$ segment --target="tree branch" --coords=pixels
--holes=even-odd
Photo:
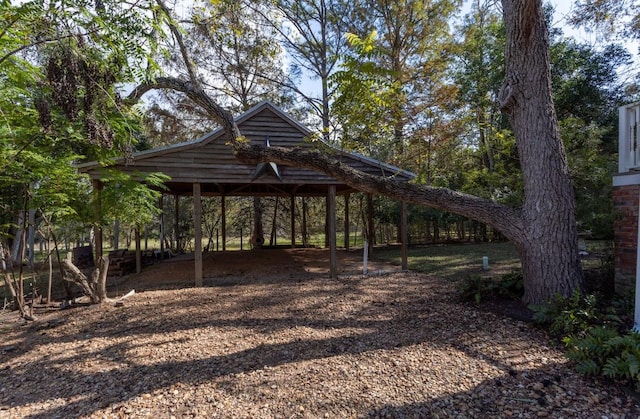
[[[160,0],[156,0],[157,3],[166,15],[168,20],[168,24],[171,32],[178,43],[181,54],[191,82],[195,84],[197,81],[196,72],[190,59],[183,39],[182,34],[177,26],[173,22],[170,9],[165,5],[164,1]]]
[[[218,104],[200,87],[185,81],[168,77],[161,77],[152,82],[143,84],[135,88],[128,96],[128,101],[136,101],[148,91],[156,89],[171,89],[183,93],[206,111],[208,115],[221,124],[234,151],[236,158],[244,163],[272,162],[317,170],[327,174],[361,191],[383,195],[396,199],[455,213],[481,222],[496,228],[508,238],[516,242],[521,240],[523,228],[521,216],[518,210],[493,201],[446,189],[400,182],[393,178],[370,175],[355,169],[341,162],[338,157],[327,151],[290,148],[253,146],[240,140],[241,134],[231,114]]]
[[[161,77],[138,86],[128,95],[128,101],[133,102],[137,101],[148,91],[158,89],[169,89],[183,93],[204,110],[214,120],[221,124],[238,160],[247,163],[272,162],[317,170],[327,174],[361,191],[383,195],[400,200],[451,212],[474,219],[496,228],[508,238],[517,242],[522,240],[523,222],[519,210],[485,199],[447,189],[406,183],[398,181],[392,177],[374,176],[357,170],[341,162],[338,156],[325,150],[253,146],[242,140],[242,136],[231,114],[208,95],[197,78],[178,29],[170,22],[172,32],[179,43],[181,52],[189,73],[190,82],[171,77]],[[168,16],[168,10],[161,0],[156,1]]]
[[[127,97],[127,101],[135,103],[146,93],[152,90],[163,89],[167,89],[182,92],[194,102],[207,112],[208,115],[221,124],[227,135],[229,141],[235,141],[241,137],[241,135],[231,113],[215,102],[199,85],[179,79],[170,77],[160,77],[151,82],[144,83],[136,87]]]
[[[340,161],[340,157],[324,151],[292,148],[254,146],[241,142],[233,143],[235,156],[244,163],[272,162],[317,170],[329,175],[361,191],[382,195],[399,200],[455,213],[481,222],[496,228],[509,239],[516,242],[522,241],[523,223],[520,211],[494,201],[458,192],[448,189],[408,183],[389,177],[376,176],[359,171]]]

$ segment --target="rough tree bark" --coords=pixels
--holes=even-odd
[[[503,13],[506,29],[506,76],[499,98],[502,109],[508,116],[517,141],[524,183],[524,201],[522,210],[523,232],[514,242],[518,248],[526,281],[525,290],[525,301],[538,302],[557,293],[567,296],[582,286],[582,273],[578,247],[577,227],[575,217],[575,201],[563,144],[560,137],[557,119],[552,99],[548,32],[541,2],[537,0],[503,0]]]
[[[92,304],[97,304],[109,301],[106,291],[106,280],[109,264],[109,260],[107,256],[101,256],[99,260],[98,267],[94,269],[90,280],[78,267],[73,264],[71,251],[62,262],[64,273],[63,279],[74,283],[80,286],[84,294],[89,297]]]
[[[484,223],[499,231],[517,247],[523,267],[525,292],[524,301],[528,303],[542,303],[557,294],[568,296],[582,286],[582,274],[578,251],[573,192],[564,150],[559,134],[557,121],[551,96],[549,46],[548,34],[540,0],[502,0],[505,24],[507,29],[506,76],[500,98],[502,107],[509,117],[517,140],[525,188],[525,199],[522,209],[515,209],[489,200],[442,188],[397,182],[393,177],[385,178],[362,173],[340,162],[339,156],[330,147],[313,149],[306,148],[288,149],[272,147],[253,146],[243,139],[230,113],[208,96],[197,81],[185,49],[181,48],[189,74],[190,81],[164,77],[140,86],[129,95],[129,100],[136,101],[145,93],[154,89],[171,89],[182,92],[208,112],[211,117],[221,124],[237,158],[246,163],[271,162],[294,165],[321,171],[361,191],[385,196],[458,214]],[[179,38],[178,30],[171,30]]]

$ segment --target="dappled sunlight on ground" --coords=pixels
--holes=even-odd
[[[376,276],[343,276],[334,281],[324,276],[244,281],[200,288],[139,292],[120,307],[102,305],[42,314],[40,321],[9,331],[0,347],[0,417],[147,417],[151,416],[242,417],[464,417],[545,416],[584,417],[602,416],[635,417],[635,402],[618,389],[583,379],[570,368],[560,351],[550,347],[545,336],[531,325],[461,304],[447,282],[435,277],[410,272]]]
[[[191,278],[183,273],[193,260],[161,262],[139,275],[126,278],[117,286],[136,288],[138,292],[121,307],[102,305],[39,313],[40,321],[5,330],[0,350],[0,417],[211,417],[454,417],[627,417],[637,417],[636,401],[614,386],[599,384],[577,375],[558,349],[551,348],[545,335],[531,325],[460,303],[451,282],[438,277],[408,272],[367,276],[341,274],[338,279],[330,279],[326,273],[313,273],[312,265],[322,270],[321,253],[264,250],[246,268],[247,255],[225,255],[224,261],[210,257],[226,276],[210,274],[203,288],[164,289],[190,285]],[[229,273],[232,266],[243,272]]]

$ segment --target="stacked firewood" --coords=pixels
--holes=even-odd
[[[119,249],[109,253],[109,267],[108,276],[123,276],[135,272],[136,270],[135,252],[124,249]]]

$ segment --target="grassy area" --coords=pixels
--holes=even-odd
[[[411,247],[409,251],[408,267],[412,270],[438,275],[447,279],[460,279],[469,274],[482,273],[489,275],[500,275],[521,267],[515,247],[509,243],[471,243],[465,244],[431,245]],[[589,255],[582,260],[584,270],[601,268],[611,259],[612,245],[609,241],[588,240],[585,244]],[[401,264],[400,247],[390,247],[376,249],[375,258],[390,261],[396,264]],[[490,270],[482,271],[482,256],[488,256]]]
[[[465,244],[430,245],[410,248],[408,260],[409,269],[430,274],[434,274],[447,279],[460,279],[469,274],[482,272],[482,257],[487,255],[489,262],[489,269],[486,274],[502,274],[521,267],[515,247],[509,243],[471,243]],[[390,261],[397,264],[401,263],[400,247],[380,248],[375,251],[375,258]]]

